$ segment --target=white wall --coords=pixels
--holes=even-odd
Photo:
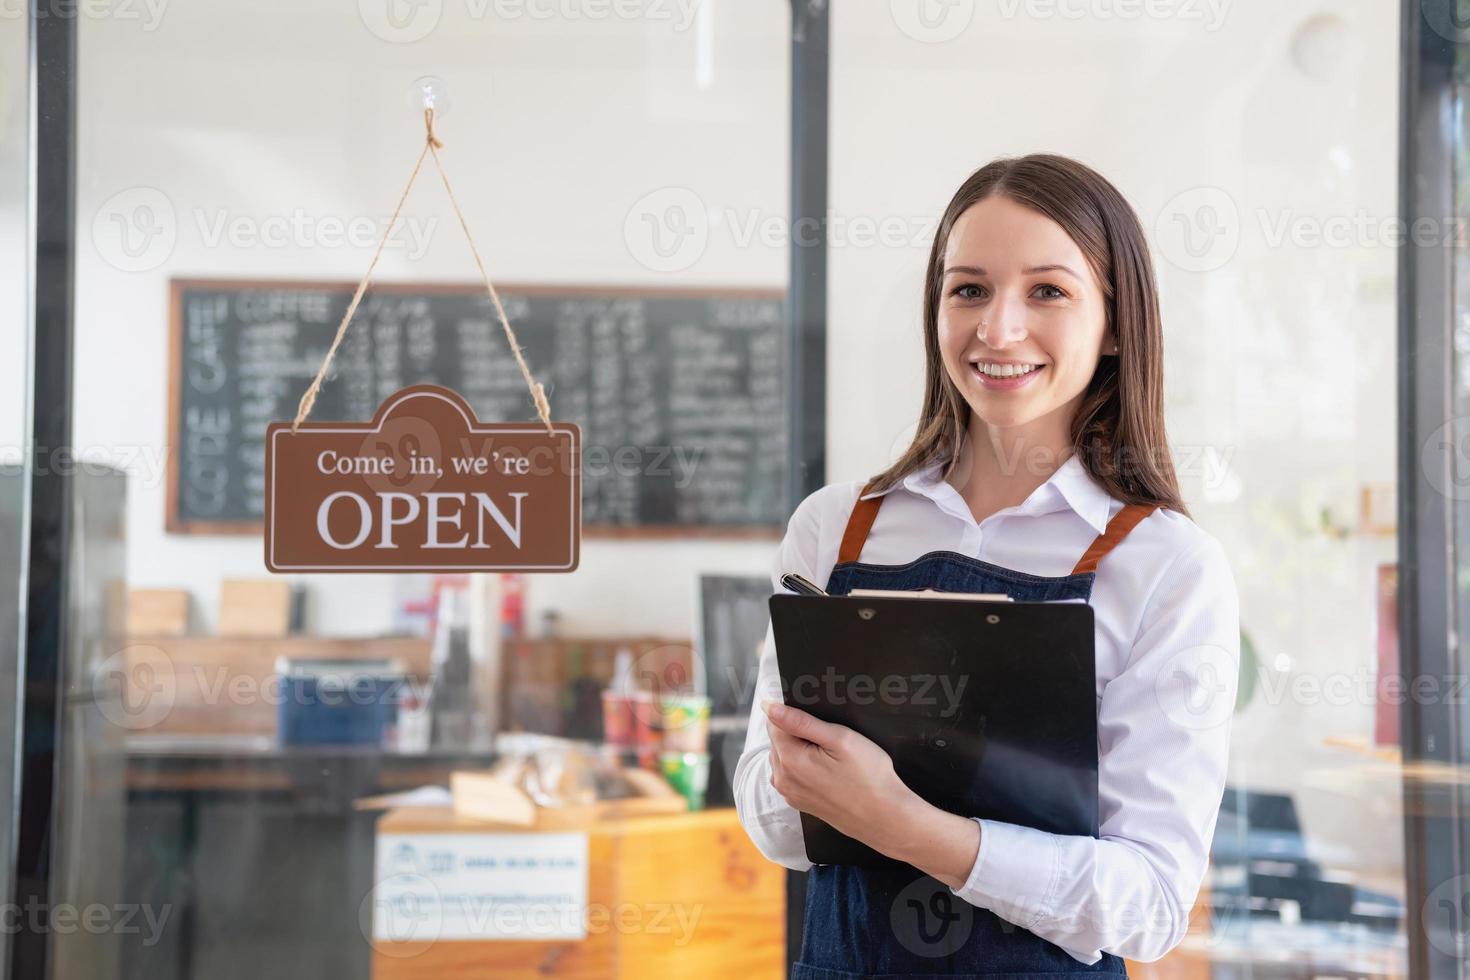
[[[83,22],[78,203],[83,240],[78,259],[77,445],[130,463],[129,575],[135,585],[189,586],[208,627],[221,577],[264,575],[259,538],[166,535],[163,466],[167,421],[167,280],[172,276],[237,276],[359,279],[372,247],[317,247],[298,235],[285,247],[212,237],[221,217],[258,227],[272,217],[387,219],[423,141],[411,83],[426,74],[446,80],[451,105],[437,123],[446,165],[493,277],[502,282],[785,286],[787,255],[783,245],[739,247],[730,236],[713,236],[689,268],[668,274],[648,267],[624,235],[625,219],[645,195],[672,187],[689,189],[713,212],[780,216],[787,208],[787,25],[781,5],[713,5],[705,33],[675,3],[649,3],[644,19],[495,19],[486,4],[442,3],[438,25],[420,41],[390,41],[373,33],[355,5],[231,2],[167,6],[155,25],[107,18]],[[588,539],[576,575],[531,577],[531,610],[558,607],[569,632],[648,631],[678,636],[692,632],[693,575],[703,570],[765,573],[773,541]],[[405,246],[385,252],[377,279],[476,281],[474,264],[435,174],[423,173],[403,217],[430,232],[426,253],[412,261]],[[308,576],[314,629],[368,635],[390,628],[395,592],[393,576]],[[135,262],[122,252],[116,226],[146,203],[175,241]],[[628,602],[628,570],[637,568],[642,592],[657,601]]]

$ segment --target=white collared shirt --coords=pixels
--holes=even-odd
[[[1224,786],[1239,659],[1238,599],[1232,572],[1219,542],[1182,514],[1159,509],[1145,519],[1100,563],[1093,591],[1098,723],[1100,837],[1055,835],[1001,821],[981,820],[981,845],[969,877],[954,894],[1054,943],[1083,963],[1096,963],[1104,951],[1143,962],[1159,959],[1182,940],[1204,874]],[[1046,576],[1065,576],[1123,503],[1111,498],[1074,455],[1020,505],[999,511],[977,524],[960,493],[942,479],[938,463],[914,473],[888,492],[860,555],[863,563],[903,564],[931,551],[950,551],[1016,570]],[[771,786],[767,724],[759,703],[781,698],[774,637],[768,626],[745,748],[733,777],[739,819],[766,857],[796,871],[808,868],[798,814]],[[806,498],[793,513],[771,570],[774,589],[785,571],[825,584],[835,564],[842,535],[864,481],[829,484]]]

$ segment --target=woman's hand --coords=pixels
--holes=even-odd
[[[764,702],[771,744],[771,784],[793,808],[823,820],[835,829],[885,855],[910,864],[955,888],[968,878],[980,846],[980,830],[977,822],[937,809],[918,796],[897,776],[890,757],[880,746],[851,728],[822,721],[799,709],[772,701]]]
[[[906,814],[919,799],[897,776],[890,757],[881,747],[851,728],[819,720],[805,711],[775,702],[765,702],[771,745],[771,784],[793,808],[821,819],[842,833],[887,854],[902,841]]]

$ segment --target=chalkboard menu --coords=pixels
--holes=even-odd
[[[786,461],[783,368],[784,299],[781,291],[643,290],[538,286],[498,287],[532,373],[546,388],[555,419],[576,422],[583,430],[583,522],[589,533],[657,533],[776,534],[784,518],[783,483]],[[170,453],[167,526],[173,532],[246,533],[257,532],[263,513],[264,432],[271,421],[292,419],[350,301],[356,284],[175,279],[172,287]],[[483,421],[534,420],[534,407],[482,285],[374,285],[363,299],[312,412],[312,421],[368,421],[384,398],[405,385],[424,382],[446,385],[462,394]]]

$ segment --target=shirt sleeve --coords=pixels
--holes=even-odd
[[[1237,589],[1223,549],[1212,536],[1180,556],[1164,574],[1149,601],[1125,668],[1106,685],[1099,708],[1099,838],[1050,834],[1014,824],[980,818],[981,844],[972,870],[955,894],[1051,941],[1082,963],[1096,963],[1104,951],[1145,963],[1159,959],[1183,940],[1206,867],[1226,777],[1228,748],[1238,680],[1239,638]]]
[[[735,769],[732,788],[738,815],[748,835],[766,858],[793,870],[804,871],[812,866],[806,855],[799,813],[771,786],[770,743],[766,719],[761,707],[762,700],[782,701],[782,695],[773,628],[769,624],[760,659],[745,747]],[[825,488],[807,497],[793,513],[771,567],[772,587],[777,592],[786,592],[778,579],[787,572],[795,572],[819,584],[828,577],[833,562],[819,552],[823,499],[833,488]]]

